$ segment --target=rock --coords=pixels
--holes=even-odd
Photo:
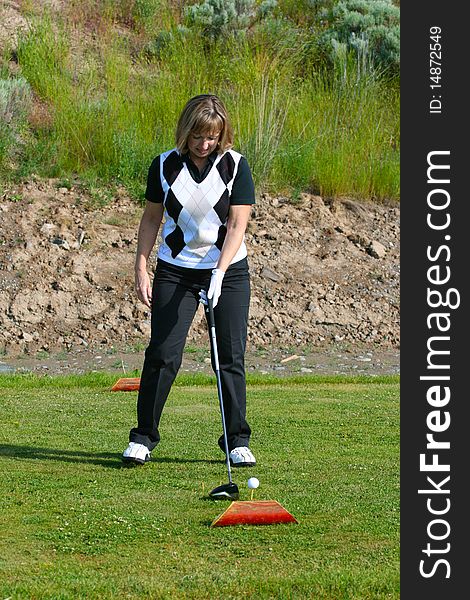
[[[386,253],[386,249],[384,245],[377,241],[372,241],[368,247],[367,248],[367,253],[375,258],[379,258],[379,259],[384,257]]]
[[[40,231],[43,235],[49,236],[56,228],[56,225],[55,225],[51,223],[45,223],[41,226]]]
[[[271,269],[267,267],[263,267],[262,272],[261,270],[260,276],[266,279],[268,279],[274,282],[276,282],[280,281],[281,277],[276,272]]]
[[[75,243],[73,245],[74,249],[79,249],[83,243],[85,238],[85,231],[81,229],[79,229],[77,234]]]
[[[60,237],[56,237],[52,239],[52,244],[53,244],[65,250],[70,250],[70,246],[68,242],[64,239]]]
[[[78,315],[81,319],[89,320],[100,316],[103,311],[108,308],[108,305],[105,298],[100,294],[95,293],[87,295],[87,297],[82,299],[82,301],[77,303]]]
[[[25,290],[16,296],[10,307],[10,313],[15,323],[24,324],[22,323],[33,324],[40,323],[43,319],[44,315],[45,303],[42,294],[34,290]]]

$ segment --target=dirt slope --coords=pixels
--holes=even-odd
[[[103,206],[78,186],[71,189],[57,187],[60,182],[35,180],[8,190],[0,200],[0,351],[9,356],[40,351],[54,352],[79,348],[98,349],[118,348],[127,350],[145,345],[149,331],[149,314],[135,297],[133,289],[133,266],[138,221],[142,210],[121,191]],[[249,349],[272,347],[294,350],[301,347],[320,348],[338,342],[355,347],[397,349],[399,345],[399,208],[345,199],[329,199],[304,194],[294,206],[287,198],[260,197],[254,209],[247,236],[252,278],[252,296],[249,332]],[[189,343],[205,343],[206,335],[200,310],[190,332]]]

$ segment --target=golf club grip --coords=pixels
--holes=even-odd
[[[207,306],[207,310],[209,325],[212,329],[213,326],[215,329],[215,321],[213,304],[213,300],[208,298],[207,302],[208,302]]]

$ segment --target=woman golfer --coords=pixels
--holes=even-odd
[[[246,387],[244,363],[250,295],[250,283],[244,234],[255,199],[253,179],[246,159],[232,149],[233,131],[224,105],[216,95],[204,94],[189,99],[181,114],[176,129],[176,147],[157,156],[149,168],[145,197],[147,201],[139,227],[135,272],[135,282],[138,298],[151,309],[151,338],[145,353],[137,405],[137,426],[130,431],[129,444],[123,454],[123,461],[142,464],[150,460],[150,453],[160,441],[159,423],[163,408],[180,366],[187,334],[199,304],[201,288],[213,302],[226,423],[231,464],[236,467],[256,465],[255,458],[249,448],[251,430],[246,420]],[[152,289],[147,269],[147,263],[161,226],[162,231]],[[218,444],[224,452],[224,439],[222,435]]]

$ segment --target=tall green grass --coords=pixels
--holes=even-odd
[[[168,34],[160,38],[159,46],[149,54],[145,26],[140,41],[120,34],[109,25],[95,41],[78,51],[76,32],[66,22],[58,23],[49,17],[36,17],[18,42],[18,58],[22,74],[49,108],[53,126],[35,128],[35,143],[29,146],[24,164],[34,164],[34,155],[44,168],[44,147],[55,147],[47,165],[51,173],[65,175],[73,173],[122,182],[138,195],[142,194],[147,168],[154,155],[172,146],[176,119],[188,98],[198,93],[211,92],[219,94],[226,103],[236,128],[236,148],[246,155],[252,167],[258,189],[286,191],[299,188],[316,190],[325,195],[346,194],[354,196],[397,199],[399,195],[398,148],[399,98],[395,88],[372,74],[358,76],[353,63],[340,78],[315,70],[302,62],[302,49],[289,48],[280,40],[278,46],[244,36],[210,43],[196,32],[183,34],[168,10],[162,14]]]
[[[278,185],[286,179],[298,187],[313,186],[321,195],[344,195],[353,193],[366,197],[382,198],[386,197],[399,198],[399,128],[396,119],[399,112],[399,95],[393,88],[384,86],[380,80],[371,76],[354,76],[354,65],[349,65],[346,77],[329,82],[320,74],[313,83],[303,85],[298,94],[294,112],[289,114],[286,130],[295,134],[290,142],[286,141],[278,154],[274,172],[274,179]]]

